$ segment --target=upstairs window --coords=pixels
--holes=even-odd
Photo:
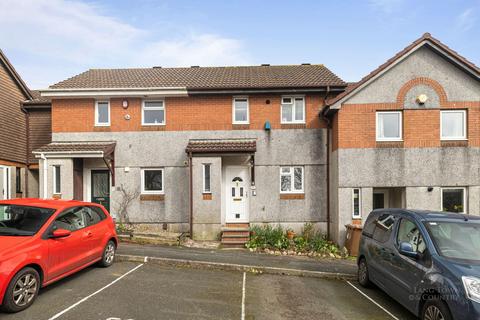
[[[280,193],[304,193],[304,167],[280,167]]]
[[[95,126],[109,126],[110,124],[110,105],[108,101],[97,101],[95,105]]]
[[[141,182],[142,186],[141,191],[142,194],[164,194],[164,169],[141,169]]]
[[[282,97],[281,104],[281,122],[286,124],[291,123],[305,123],[305,101],[304,97]]]
[[[165,125],[165,108],[163,100],[157,100],[155,101],[144,101],[142,109],[142,125]]]
[[[466,110],[448,110],[446,111],[441,111],[441,140],[466,140]]]
[[[248,98],[242,98],[238,97],[233,99],[233,123],[236,124],[248,124],[249,122],[249,107]]]
[[[376,141],[402,141],[402,113],[399,111],[390,111],[388,112],[376,112]]]

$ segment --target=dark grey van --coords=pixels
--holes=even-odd
[[[372,212],[368,217],[363,230],[358,257],[358,281],[363,287],[373,283],[420,318],[427,320],[447,320],[480,319],[480,217],[462,214],[402,209],[379,209]]]

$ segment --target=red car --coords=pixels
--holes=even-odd
[[[38,294],[39,289],[95,263],[105,267],[110,266],[113,262],[118,241],[115,229],[115,223],[106,210],[98,204],[75,201],[30,199],[0,200],[0,303],[6,312],[17,312],[28,308],[34,301]]]

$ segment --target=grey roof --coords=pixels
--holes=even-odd
[[[54,153],[58,152],[62,153],[66,153],[70,152],[74,153],[87,152],[99,152],[103,150],[104,154],[110,153],[114,150],[115,146],[115,142],[52,142],[37,149],[32,152],[37,153]]]
[[[156,67],[152,68],[120,69],[92,69],[73,77],[50,86],[50,89],[78,89],[121,88],[185,88],[189,90],[252,89],[315,88],[330,86],[346,87],[346,83],[323,65],[306,65],[259,66],[213,67],[165,68]]]
[[[207,153],[242,152],[256,152],[256,139],[191,139],[186,148],[186,152],[190,153]]]

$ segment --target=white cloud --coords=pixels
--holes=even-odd
[[[390,14],[398,10],[405,1],[406,0],[369,0],[369,5],[375,9],[380,11],[383,13]]]
[[[456,17],[456,25],[458,30],[465,32],[471,29],[475,25],[477,17],[476,18],[475,12],[473,8],[469,8],[465,10],[462,13]]]
[[[105,8],[94,4],[77,1],[53,0],[1,0],[0,8],[0,42],[7,52],[14,52],[22,58],[17,67],[23,78],[33,87],[43,87],[71,76],[86,69],[96,67],[124,67],[160,65],[165,66],[247,64],[249,57],[241,41],[214,34],[189,34],[173,38],[156,36],[152,31],[139,28],[119,20],[105,13]],[[183,34],[181,30],[176,34]]]

